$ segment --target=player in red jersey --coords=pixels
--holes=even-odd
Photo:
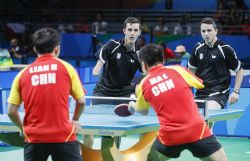
[[[71,65],[57,57],[60,51],[60,36],[58,32],[51,28],[42,28],[33,34],[34,51],[38,54],[38,58],[31,64],[18,73],[13,82],[9,98],[8,99],[8,114],[13,123],[16,124],[25,137],[24,154],[24,161],[46,161],[50,154],[53,160],[68,161],[81,161],[80,151],[80,147],[77,141],[76,134],[80,128],[80,124],[78,120],[85,106],[84,91],[80,80],[75,70]],[[76,105],[74,114],[71,121],[69,117],[69,106],[68,108],[69,94],[76,100]],[[22,101],[24,104],[25,115],[22,123],[18,110]]]
[[[211,132],[204,120],[200,114],[192,93],[190,87],[203,88],[202,81],[185,68],[181,66],[163,66],[163,59],[162,48],[153,44],[144,46],[139,53],[139,59],[141,63],[143,71],[146,75],[145,77],[138,86],[136,90],[136,94],[138,98],[136,102],[130,102],[129,105],[130,110],[135,110],[143,114],[147,114],[150,106],[154,109],[159,119],[160,127],[157,138],[152,147],[158,151],[159,156],[163,155],[167,157],[167,159],[174,158],[178,158],[183,150],[187,149],[192,152],[193,155],[205,161],[227,161],[226,155],[221,145],[211,133]],[[154,160],[158,160],[155,157]]]

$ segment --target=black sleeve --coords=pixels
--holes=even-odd
[[[236,53],[233,48],[229,46],[225,46],[223,49],[225,54],[225,59],[227,64],[230,69],[236,72],[238,71],[242,68],[242,64],[237,57]]]
[[[114,45],[112,41],[111,40],[109,41],[104,45],[95,53],[95,57],[99,59],[102,63],[105,63],[110,57],[112,50],[112,49]]]
[[[192,51],[191,56],[188,63],[188,66],[192,68],[197,68],[197,62],[196,55],[197,57],[196,52],[196,50],[200,44],[201,43],[197,43],[194,47]]]

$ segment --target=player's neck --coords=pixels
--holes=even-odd
[[[213,41],[206,43],[209,48],[213,48],[214,45],[217,40],[217,38],[216,36],[213,40]]]
[[[126,47],[127,51],[132,51],[133,50],[134,52],[135,48],[135,43],[125,43],[124,46]]]

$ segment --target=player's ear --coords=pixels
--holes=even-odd
[[[148,71],[148,67],[147,64],[144,63],[145,69],[147,71]]]
[[[139,35],[141,35],[142,30],[140,28],[139,31]]]
[[[141,64],[143,73],[146,74],[148,70],[148,68],[146,64],[142,61]]]
[[[215,29],[216,33],[217,36],[218,33],[218,29]]]
[[[33,51],[37,54],[39,54],[36,49],[34,45],[33,47]]]
[[[59,45],[54,48],[54,52],[56,57],[59,57],[60,51],[60,45]]]
[[[124,35],[126,30],[124,27],[123,30]]]

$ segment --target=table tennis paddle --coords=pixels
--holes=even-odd
[[[117,116],[125,117],[129,116],[133,114],[129,109],[128,104],[121,104],[117,105],[114,109],[115,114],[119,115]]]

